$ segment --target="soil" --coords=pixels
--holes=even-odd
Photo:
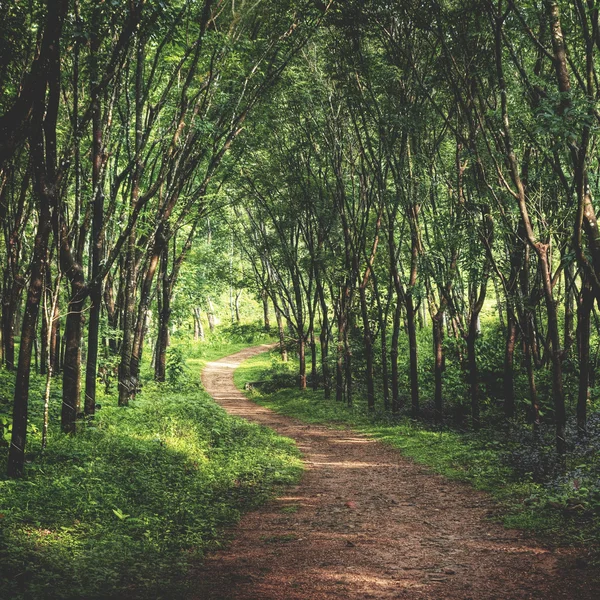
[[[438,475],[402,456],[398,451],[349,430],[336,430],[304,423],[277,414],[246,399],[233,385],[233,371],[242,361],[269,348],[264,346],[245,350],[206,366],[201,379],[208,392],[230,413],[271,428],[297,441],[307,469],[300,483],[261,508],[245,515],[232,533],[233,539],[227,548],[207,557],[191,575],[195,591],[193,598],[200,600],[316,600],[336,598],[351,599],[514,600],[537,599],[599,600],[600,588],[594,569],[580,549],[550,548],[522,531],[508,530],[489,519],[498,510],[489,496]]]

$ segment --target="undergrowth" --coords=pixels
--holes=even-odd
[[[500,509],[498,517],[506,526],[531,530],[543,535],[550,542],[584,545],[597,552],[600,545],[600,456],[594,452],[590,456],[590,448],[595,451],[594,438],[600,439],[600,425],[590,418],[590,437],[583,450],[575,443],[571,449],[566,473],[559,474],[549,467],[542,478],[536,468],[545,461],[551,466],[554,455],[553,432],[542,430],[534,441],[526,428],[515,425],[501,430],[487,429],[474,433],[437,426],[403,416],[396,417],[382,411],[369,415],[361,402],[349,407],[332,399],[324,400],[322,391],[299,390],[294,387],[296,367],[293,361],[283,365],[274,354],[265,353],[245,361],[236,371],[234,377],[237,386],[242,389],[250,382],[261,382],[247,392],[253,400],[278,412],[308,422],[344,428],[349,427],[378,439],[399,449],[403,454],[450,478],[469,482],[475,488],[489,492],[499,501]]]
[[[117,407],[115,397],[105,397],[96,418],[74,437],[63,436],[53,427],[46,452],[42,455],[38,432],[30,436],[25,477],[19,480],[0,479],[0,597],[13,599],[42,598],[172,598],[185,593],[185,574],[191,562],[223,542],[223,527],[235,522],[242,512],[264,501],[273,491],[274,486],[296,481],[302,467],[294,444],[270,430],[227,415],[199,386],[199,369],[205,361],[230,353],[232,345],[214,346],[179,375],[183,377],[165,385],[146,384],[142,394],[127,408]],[[32,424],[40,417],[39,394],[32,397]],[[7,448],[0,448],[0,470],[5,471]],[[53,398],[54,415],[58,409],[56,392]]]

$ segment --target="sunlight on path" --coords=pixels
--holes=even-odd
[[[518,531],[507,530],[489,521],[495,507],[486,495],[427,471],[380,443],[354,433],[301,423],[250,402],[233,384],[233,370],[244,360],[269,348],[261,345],[206,365],[201,378],[206,389],[228,412],[273,428],[296,441],[304,457],[306,472],[300,484],[258,510],[244,516],[229,547],[209,557],[193,574],[197,600],[319,600],[325,598],[372,598],[504,600],[544,599],[597,600],[600,596],[587,580],[589,572],[574,568],[576,555],[568,550],[549,551]]]

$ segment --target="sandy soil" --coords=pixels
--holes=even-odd
[[[522,532],[506,529],[488,520],[495,507],[489,496],[433,473],[382,444],[352,432],[304,424],[251,403],[233,385],[233,370],[245,359],[268,348],[264,346],[246,350],[208,365],[201,376],[205,387],[228,412],[270,427],[297,441],[307,468],[300,484],[258,510],[246,515],[232,533],[234,538],[228,548],[209,557],[192,574],[197,600],[316,600],[335,598],[502,600],[545,599],[600,600],[600,587],[584,556],[572,549],[551,550]]]

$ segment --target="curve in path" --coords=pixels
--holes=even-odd
[[[599,588],[591,581],[592,571],[572,549],[550,550],[519,531],[508,530],[488,520],[495,506],[487,495],[433,473],[382,444],[355,433],[302,423],[251,403],[233,384],[233,370],[244,360],[270,347],[261,345],[208,364],[201,375],[204,387],[230,413],[269,427],[297,441],[307,469],[299,485],[286,491],[285,495],[244,516],[233,532],[234,538],[229,547],[210,556],[192,574],[197,600],[317,600],[335,598],[502,600],[553,599],[590,600],[600,598]]]

